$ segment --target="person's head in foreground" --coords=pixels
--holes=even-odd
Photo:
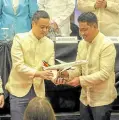
[[[42,98],[36,97],[32,99],[29,103],[24,113],[24,119],[22,120],[56,120],[56,118],[53,110],[50,103],[49,102],[46,98]]]
[[[79,31],[84,40],[88,42],[92,42],[93,40],[97,35],[99,31],[98,28],[98,22],[97,18],[95,14],[91,12],[85,12],[81,14],[78,18],[79,27]]]
[[[42,10],[38,11],[36,11],[33,16],[32,21],[32,31],[34,35],[35,35],[37,39],[40,39],[47,35],[50,27],[50,18],[47,12]]]

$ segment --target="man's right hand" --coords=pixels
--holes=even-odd
[[[51,70],[47,70],[43,71],[38,71],[36,72],[34,77],[39,77],[43,79],[51,80],[53,76],[53,74]]]

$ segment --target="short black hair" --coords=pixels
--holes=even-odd
[[[37,21],[41,18],[51,19],[50,18],[50,17],[48,13],[46,11],[42,10],[39,10],[35,12],[32,18],[32,21]]]
[[[94,23],[98,25],[98,21],[96,15],[94,13],[90,12],[85,12],[81,14],[78,18],[78,22],[87,22],[87,24],[92,25],[90,24],[94,24]]]

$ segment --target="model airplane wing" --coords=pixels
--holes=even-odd
[[[67,63],[63,61],[58,59],[55,59],[56,61],[62,64]]]

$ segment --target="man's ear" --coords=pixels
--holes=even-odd
[[[32,26],[35,26],[37,23],[37,21],[32,21]]]
[[[33,20],[32,22],[32,26],[34,26],[35,22]]]
[[[95,23],[93,24],[94,28],[98,28],[98,25]]]

